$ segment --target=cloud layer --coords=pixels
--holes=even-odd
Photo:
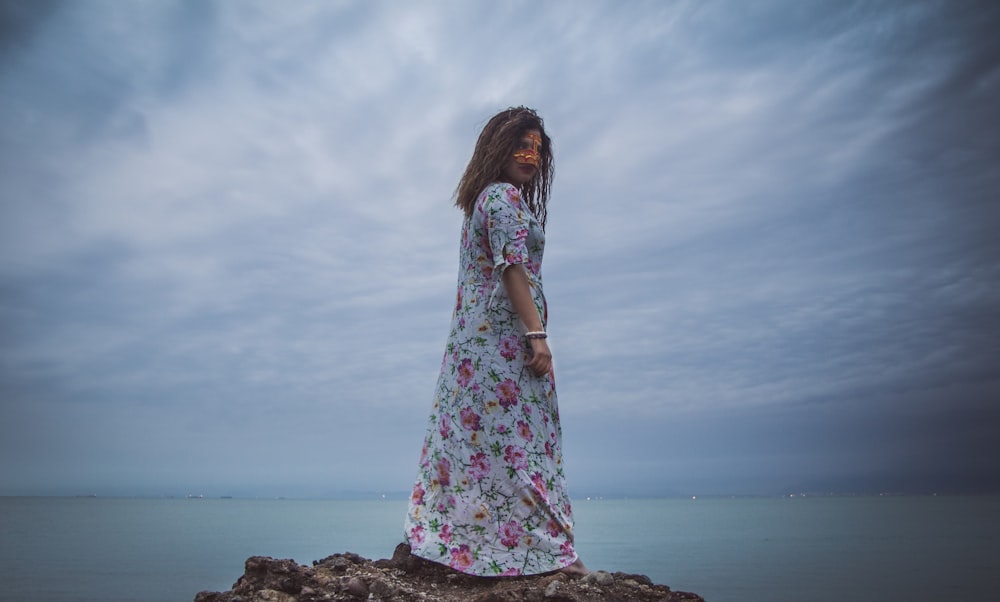
[[[794,488],[992,490],[999,489],[1000,244],[998,240],[1000,45],[995,39],[1000,13],[991,3],[610,2],[488,3],[246,3],[134,4],[5,2],[0,68],[0,493],[207,493],[249,495],[333,495],[409,488],[450,314],[460,219],[450,198],[481,126],[496,110],[525,103],[540,110],[555,141],[557,175],[549,221],[545,274],[571,485],[576,491],[631,494],[776,492]]]

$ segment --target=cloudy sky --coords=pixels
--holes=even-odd
[[[1,1],[0,34],[0,494],[319,496],[406,492],[412,483],[454,296],[460,218],[451,197],[481,127],[499,109],[522,104],[538,108],[554,141],[556,172],[544,269],[571,491],[578,495],[685,495],[833,490],[1000,491],[1000,37],[1000,7],[991,2],[615,1],[483,2]]]

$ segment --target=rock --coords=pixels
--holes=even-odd
[[[383,598],[388,597],[393,593],[394,589],[385,581],[381,579],[375,579],[369,588],[370,594],[375,596],[377,598]]]
[[[632,574],[617,572],[613,574],[613,575],[616,580],[623,581],[633,581],[639,584],[649,586],[654,586],[653,582],[647,576],[643,575]]]
[[[614,577],[609,573],[601,570],[597,570],[590,573],[582,578],[583,583],[595,583],[601,586],[612,586],[615,581]]]
[[[544,598],[554,598],[558,593],[561,582],[559,581],[552,581],[547,586],[544,591]]]
[[[351,577],[347,583],[347,591],[354,596],[364,599],[368,598],[370,592],[367,584],[361,579],[357,577]]]
[[[700,596],[684,592],[675,592],[665,585],[657,585],[644,575],[596,571],[582,578],[571,578],[563,573],[518,577],[482,578],[459,573],[445,566],[413,556],[406,544],[399,544],[390,559],[372,561],[352,553],[336,554],[312,563],[311,567],[299,565],[292,560],[255,556],[246,560],[244,573],[228,592],[198,592],[194,602],[286,602],[353,601],[361,600],[409,602],[597,602],[603,601],[674,602],[704,602]]]

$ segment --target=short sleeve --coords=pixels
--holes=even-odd
[[[526,244],[529,228],[529,214],[522,208],[519,190],[510,184],[491,186],[486,192],[482,207],[494,268],[494,274],[499,275],[510,265],[523,264],[529,262],[529,257]]]

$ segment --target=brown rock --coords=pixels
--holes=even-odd
[[[584,578],[571,578],[562,573],[519,577],[479,578],[457,572],[445,566],[412,556],[407,544],[399,544],[391,558],[372,561],[353,553],[335,554],[313,563],[312,567],[301,566],[291,560],[278,560],[267,557],[251,557],[246,561],[244,574],[228,592],[199,592],[194,602],[301,602],[375,600],[406,602],[573,602],[629,601],[646,602],[704,602],[701,597],[691,593],[671,591],[669,587],[655,584],[644,575],[598,571]]]
[[[582,579],[584,583],[595,583],[598,585],[606,587],[614,585],[615,581],[614,577],[610,573],[600,570],[591,572]]]
[[[367,584],[361,579],[357,577],[351,577],[347,583],[347,591],[354,596],[364,599],[368,598],[370,592]]]

